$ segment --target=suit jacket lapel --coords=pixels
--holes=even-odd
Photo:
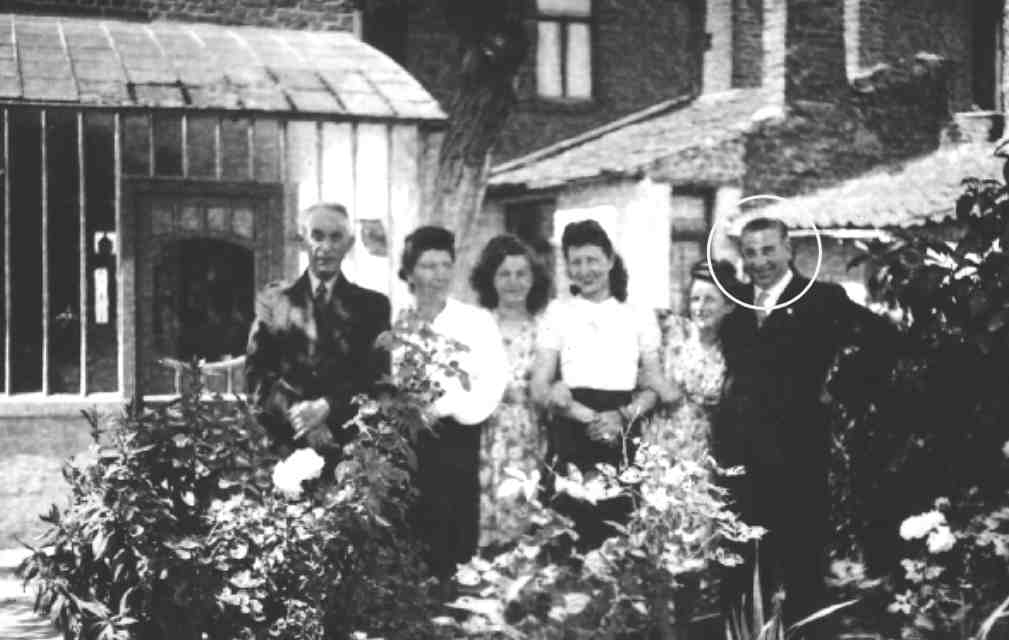
[[[300,327],[310,338],[310,342],[315,342],[317,334],[317,328],[314,318],[311,285],[307,270],[288,288],[288,295],[291,301],[291,311],[297,315],[289,319],[290,324]]]
[[[809,281],[793,270],[793,275],[792,279],[782,292],[775,304],[780,304],[794,299],[805,287]],[[769,321],[773,321],[773,319],[785,314],[792,305],[788,305],[790,306],[776,309],[771,312],[766,319],[763,326],[766,327]]]

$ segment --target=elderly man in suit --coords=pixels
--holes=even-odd
[[[293,282],[277,282],[267,285],[257,298],[256,313],[248,341],[246,366],[247,386],[260,412],[260,420],[279,446],[288,448],[303,437],[309,445],[332,458],[352,435],[340,428],[356,411],[349,401],[357,394],[370,390],[389,369],[388,355],[373,346],[378,335],[390,327],[390,304],[387,296],[350,283],[341,271],[342,261],[355,242],[347,210],[341,204],[321,203],[309,207],[300,215],[299,228],[310,260],[307,270]]]
[[[787,227],[779,220],[758,217],[743,226],[739,242],[744,268],[752,283],[736,295],[757,310],[738,305],[724,320],[719,331],[729,375],[721,412],[713,428],[714,450],[723,465],[745,465],[747,474],[735,488],[743,518],[770,529],[759,548],[765,606],[771,606],[771,596],[780,585],[785,587],[784,614],[789,623],[806,616],[822,604],[830,514],[828,474],[830,452],[829,411],[824,390],[829,370],[841,348],[852,344],[880,352],[896,333],[887,322],[850,300],[840,285],[807,280],[795,270]],[[736,588],[745,591],[745,574]]]

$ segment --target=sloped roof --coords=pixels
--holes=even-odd
[[[705,149],[720,149],[749,129],[770,103],[765,92],[755,89],[737,89],[698,97],[686,96],[664,102],[606,125],[494,167],[489,181],[492,186],[523,186],[531,189],[544,188],[605,175],[631,176],[639,174],[653,164],[672,155],[693,150],[703,153]]]
[[[442,120],[445,116],[436,101],[409,74],[389,58],[348,33],[292,30],[159,21],[151,23],[86,18],[0,14],[0,103],[67,103],[96,106],[239,110],[304,113],[389,119]]]
[[[925,156],[873,171],[835,186],[793,198],[759,209],[759,214],[779,218],[794,228],[806,228],[810,222],[821,228],[865,228],[910,227],[941,221],[953,216],[956,199],[963,193],[962,179],[969,177],[1002,180],[1003,159],[995,157],[991,143],[965,143],[941,148]]]

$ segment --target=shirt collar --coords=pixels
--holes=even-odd
[[[770,306],[777,304],[782,294],[793,278],[792,270],[788,269],[783,277],[777,282],[766,290],[761,289],[760,287],[754,286],[754,299],[756,301],[762,291],[766,291],[769,295],[766,304]]]
[[[335,287],[341,279],[342,273],[338,272],[335,276],[325,281],[321,281],[311,270],[307,271],[310,282],[310,292],[313,297],[320,283],[321,282],[325,284],[327,301],[331,298]]]

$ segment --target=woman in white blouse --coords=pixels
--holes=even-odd
[[[422,432],[416,445],[418,464],[416,481],[420,496],[414,518],[427,549],[429,566],[445,587],[450,584],[458,563],[467,562],[476,551],[479,532],[479,458],[482,426],[498,405],[505,389],[509,369],[500,334],[493,316],[486,310],[449,298],[455,264],[454,235],[445,228],[424,225],[406,237],[399,276],[407,282],[414,297],[414,305],[403,313],[413,313],[436,333],[464,345],[468,350],[452,355],[469,378],[466,389],[458,378],[431,373],[432,377],[444,390],[444,394],[429,408],[436,420],[432,433]],[[397,353],[393,352],[393,367],[397,366]]]
[[[659,364],[660,331],[653,312],[637,310],[626,303],[628,275],[607,234],[596,221],[586,220],[566,225],[562,238],[562,249],[574,296],[553,301],[546,311],[539,332],[531,386],[534,401],[553,415],[548,424],[548,463],[555,473],[564,474],[571,463],[584,472],[593,472],[597,463],[621,465],[634,455],[633,439],[640,435],[640,417],[654,407],[660,390],[665,394],[668,386],[663,384]],[[579,549],[591,549],[616,532],[605,521],[623,521],[632,509],[629,499],[619,498],[592,505],[563,494],[553,496],[553,507],[573,518],[579,535]],[[552,493],[552,477],[547,473],[546,493]],[[639,374],[646,388],[639,390]]]

